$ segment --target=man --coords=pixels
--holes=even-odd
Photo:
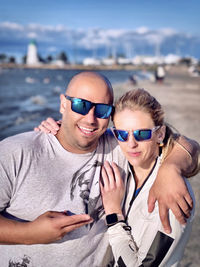
[[[0,145],[0,209],[3,213],[0,217],[0,244],[1,266],[25,266],[49,266],[106,266],[112,262],[111,250],[108,245],[104,216],[99,190],[99,180],[102,163],[106,160],[116,162],[121,168],[122,176],[126,176],[127,163],[114,138],[106,131],[109,121],[109,117],[112,111],[113,93],[112,86],[106,78],[93,72],[84,72],[77,75],[70,81],[65,95],[61,95],[60,111],[62,115],[62,125],[56,136],[41,133],[30,132],[5,139]],[[165,228],[170,228],[166,219],[168,206],[180,217],[180,221],[184,223],[184,217],[178,207],[179,205],[185,214],[189,216],[189,206],[192,206],[192,201],[181,178],[180,174],[184,172],[190,173],[194,168],[195,164],[187,153],[182,153],[182,148],[176,146],[171,155],[161,167],[160,176],[153,188],[150,199],[149,210],[152,210],[156,199],[160,201],[161,217],[165,224]],[[191,146],[184,138],[181,143],[196,157],[195,150],[197,146]],[[174,185],[170,194],[165,192],[168,183]],[[179,200],[174,201],[173,196]]]

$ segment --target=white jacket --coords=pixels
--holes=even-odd
[[[115,258],[116,266],[122,267],[149,266],[177,266],[183,255],[184,249],[188,240],[192,224],[192,220],[194,216],[194,208],[192,212],[192,216],[187,220],[186,226],[181,225],[170,210],[169,214],[172,231],[170,235],[165,233],[160,220],[158,207],[157,203],[153,213],[149,213],[148,210],[147,202],[149,191],[156,177],[160,165],[161,157],[159,157],[150,174],[147,178],[141,190],[134,200],[133,196],[135,189],[135,182],[132,174],[130,174],[127,189],[128,187],[127,197],[125,205],[125,213],[128,217],[127,224],[120,222],[108,228],[109,241]],[[188,182],[186,181],[190,193],[194,202],[194,195]],[[128,229],[127,225],[131,227],[131,230]]]

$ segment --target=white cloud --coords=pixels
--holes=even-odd
[[[27,32],[27,37],[31,39],[37,39],[38,35],[34,32],[29,32],[28,34]]]
[[[165,28],[158,30],[161,31],[159,32],[166,36],[170,36],[176,34],[177,33],[174,29],[170,28]]]
[[[5,29],[11,30],[22,31],[24,30],[24,27],[21,25],[16,23],[10,22],[3,22],[1,23],[0,24],[0,28]]]
[[[146,34],[149,30],[147,27],[143,26],[138,28],[137,27],[136,32],[139,34]]]
[[[151,30],[146,27],[141,27],[135,30],[117,29],[103,29],[95,28],[87,30],[81,29],[72,29],[60,24],[55,26],[49,25],[43,25],[32,23],[24,26],[13,22],[5,22],[0,23],[0,49],[4,44],[4,49],[6,50],[7,45],[25,48],[31,39],[35,39],[37,42],[40,48],[43,47],[44,51],[53,52],[70,48],[72,51],[74,46],[83,50],[86,49],[92,49],[103,48],[116,49],[120,48],[126,51],[133,49],[135,51],[142,51],[143,54],[144,49],[149,48],[148,53],[153,46],[164,44],[167,39],[169,44],[174,48],[174,36],[180,40],[184,43],[185,47],[187,47],[186,42],[191,44],[192,37],[185,34],[178,33],[172,29],[167,28],[156,30]],[[195,44],[196,48],[199,43],[198,39]]]

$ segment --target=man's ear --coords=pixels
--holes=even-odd
[[[61,94],[60,97],[60,112],[62,115],[65,111],[67,106],[66,99],[65,95],[63,94]]]

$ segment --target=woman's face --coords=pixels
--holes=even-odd
[[[162,127],[156,131],[152,133],[152,138],[149,140],[141,141],[137,141],[134,136],[130,131],[141,129],[151,129],[155,127],[154,123],[149,113],[139,110],[133,111],[126,109],[122,111],[115,114],[114,119],[114,124],[116,129],[125,130],[129,130],[129,134],[128,141],[124,142],[118,141],[121,148],[124,154],[131,165],[135,167],[139,167],[147,169],[151,167],[159,153],[158,143],[163,140],[164,136],[164,127]]]

